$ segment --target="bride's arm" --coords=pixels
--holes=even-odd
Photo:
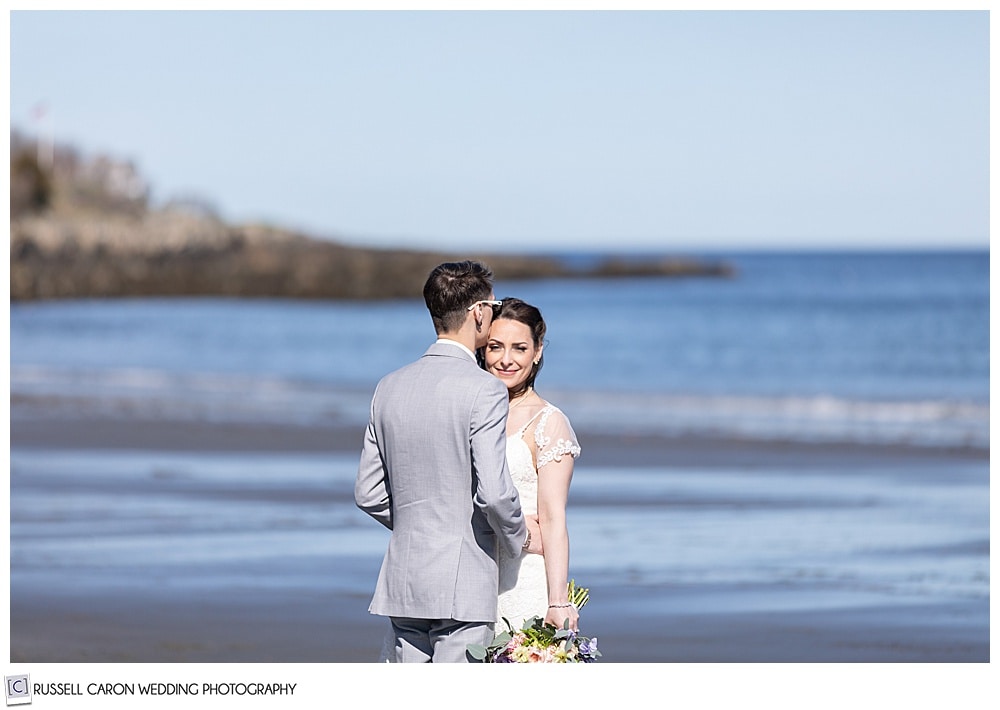
[[[544,620],[560,629],[568,619],[570,629],[578,629],[578,611],[569,603],[567,590],[569,559],[569,538],[566,520],[566,507],[574,463],[573,456],[563,456],[559,461],[552,460],[538,470],[538,514],[544,552],[544,563],[547,583],[549,607]]]

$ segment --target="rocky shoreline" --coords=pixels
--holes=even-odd
[[[474,258],[484,260],[501,280],[649,276],[730,276],[730,266],[685,259],[648,259],[608,258],[581,269],[552,258],[529,255],[490,254],[475,250],[462,253],[364,248],[268,225],[235,225],[226,223],[204,199],[175,200],[154,209],[149,205],[149,186],[132,162],[101,155],[87,157],[71,146],[41,146],[38,141],[11,130],[10,298],[12,302],[50,299],[195,296],[331,299],[386,299],[419,297],[427,274],[439,262]]]
[[[499,280],[652,276],[689,277],[727,277],[733,274],[729,265],[684,259],[636,260],[611,257],[579,269],[550,257],[360,248],[263,225],[229,225],[215,218],[170,209],[138,213],[72,217],[50,213],[21,216],[10,221],[11,301],[84,298],[195,296],[304,298],[309,299],[385,299],[411,297],[420,294],[426,274],[441,261],[478,258],[492,266]]]

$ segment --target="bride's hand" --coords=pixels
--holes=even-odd
[[[544,622],[556,627],[558,629],[564,628],[565,621],[569,620],[569,629],[579,631],[579,613],[575,606],[570,604],[566,606],[558,605],[550,606],[547,611]]]
[[[531,541],[526,551],[529,553],[543,555],[543,548],[542,535],[537,515],[525,515],[526,524],[531,536]]]

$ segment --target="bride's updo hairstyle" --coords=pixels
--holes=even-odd
[[[493,271],[487,266],[479,262],[468,260],[460,262],[450,262],[441,264],[432,271],[424,285],[423,296],[437,333],[452,333],[460,329],[465,321],[468,307],[480,300],[489,299],[493,290]]]
[[[517,298],[508,297],[503,299],[500,307],[494,310],[493,321],[501,319],[507,319],[519,322],[527,326],[532,334],[533,343],[536,349],[542,348],[545,339],[546,325],[539,309]],[[533,386],[536,378],[544,363],[544,350],[528,376],[517,389],[510,392],[510,398],[515,398]]]

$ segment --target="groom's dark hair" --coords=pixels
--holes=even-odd
[[[465,320],[468,307],[477,301],[488,299],[493,291],[493,271],[486,265],[476,261],[468,261],[443,263],[432,270],[425,284],[423,291],[425,303],[430,313],[437,334],[454,332],[460,329]]]

